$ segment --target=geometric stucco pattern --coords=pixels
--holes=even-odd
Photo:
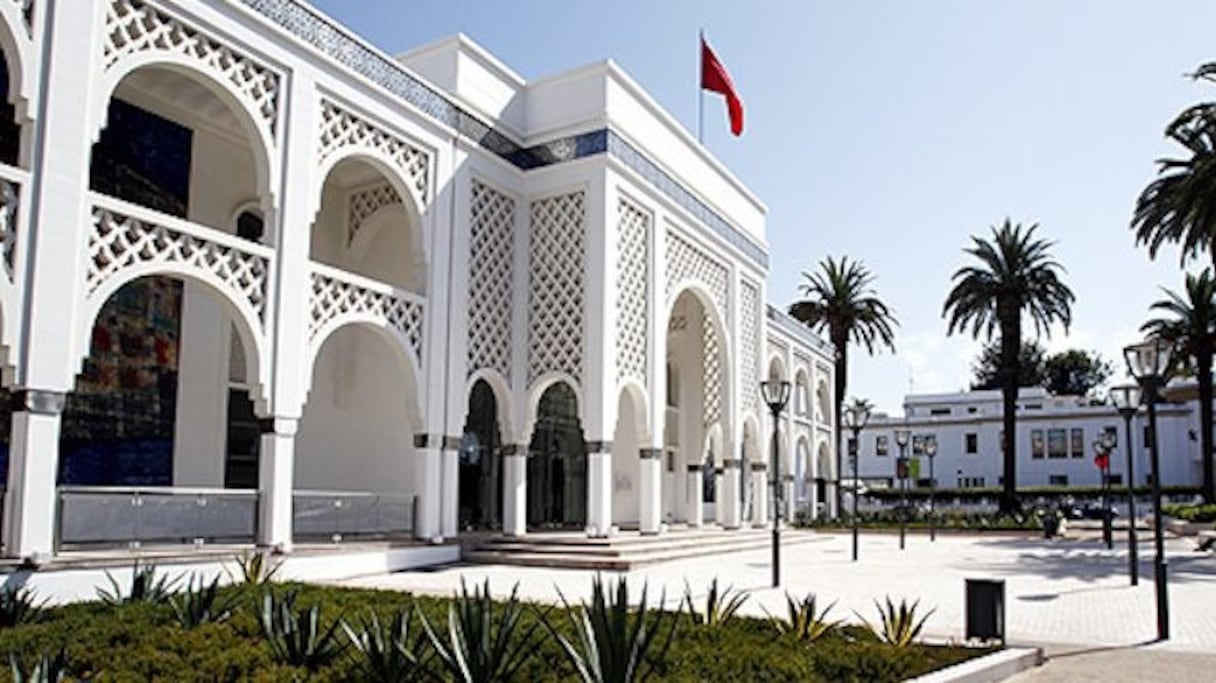
[[[740,318],[740,357],[738,366],[740,373],[741,404],[744,411],[759,414],[758,384],[760,377],[759,314],[760,296],[758,287],[747,280],[741,280],[739,320]]]
[[[513,285],[515,200],[474,179],[470,207],[470,240],[468,369],[470,375],[480,369],[493,369],[511,382]]]
[[[364,221],[381,208],[402,203],[398,193],[388,182],[380,182],[351,192],[348,201],[348,245],[353,241]]]
[[[428,188],[429,157],[426,152],[394,134],[325,98],[322,102],[320,130],[317,155],[318,163],[324,162],[331,155],[348,147],[355,147],[377,153],[390,160],[406,183],[417,193],[423,203],[428,202]]]
[[[702,344],[704,351],[703,376],[704,398],[704,424],[707,428],[718,423],[722,416],[722,373],[721,350],[718,337],[713,324],[708,315],[703,315],[702,320]]]
[[[646,386],[646,328],[649,296],[648,277],[650,214],[623,198],[618,203],[618,240],[616,283],[617,377],[619,383],[627,379],[634,379]]]
[[[728,325],[727,288],[728,271],[726,267],[689,242],[672,229],[668,229],[666,236],[666,297],[669,302],[676,286],[683,281],[692,281],[698,283],[709,293],[717,310],[715,311],[722,323]]]
[[[20,186],[15,182],[0,178],[0,252],[2,252],[4,270],[10,282],[14,279],[15,253],[16,249]]]
[[[529,344],[528,385],[547,372],[563,372],[582,382],[585,262],[585,202],[583,190],[531,202],[531,225],[529,263]]]
[[[138,0],[112,0],[107,4],[103,53],[104,68],[108,70],[124,56],[147,51],[170,52],[191,58],[218,72],[232,84],[273,134],[276,127],[279,92],[279,77],[277,73],[245,55],[173,17]]]
[[[362,319],[370,317],[394,329],[404,341],[417,361],[421,363],[424,308],[422,297],[377,283],[362,282],[336,269],[317,269],[311,276],[309,340],[314,340],[321,329],[336,319]]]

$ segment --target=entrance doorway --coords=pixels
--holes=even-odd
[[[461,529],[485,528],[494,529],[501,528],[501,484],[502,468],[500,432],[497,417],[497,402],[493,390],[485,380],[479,380],[474,385],[469,398],[468,412],[459,454],[459,524]]]
[[[567,384],[559,382],[548,388],[540,399],[536,423],[529,448],[527,471],[527,524],[533,528],[583,528],[586,523],[587,455],[578,413],[577,396]]]

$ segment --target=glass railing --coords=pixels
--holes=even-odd
[[[59,487],[57,542],[60,548],[88,546],[127,546],[222,543],[251,543],[255,541],[258,513],[258,493],[254,490],[154,487]]]
[[[296,491],[294,495],[293,514],[293,533],[297,540],[325,540],[335,542],[355,538],[401,538],[410,536],[413,528],[415,496],[371,493],[318,491]]]

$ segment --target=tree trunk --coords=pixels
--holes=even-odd
[[[998,303],[998,315],[1001,331],[1001,361],[998,373],[1003,402],[1003,433],[1002,446],[1003,468],[1003,488],[1000,506],[1001,513],[1011,514],[1021,512],[1016,490],[1016,468],[1017,454],[1016,411],[1020,372],[1020,309],[1006,310],[1009,306]]]
[[[843,509],[843,491],[840,483],[843,471],[842,446],[841,442],[842,428],[842,411],[847,384],[847,336],[843,334],[831,334],[832,340],[836,348],[834,379],[835,389],[834,404],[834,413],[832,420],[836,442],[835,463],[836,484],[835,489],[835,507],[838,517]]]
[[[1201,432],[1200,436],[1202,473],[1203,478],[1202,493],[1205,502],[1210,503],[1216,502],[1216,480],[1214,480],[1212,439],[1213,431],[1213,423],[1212,348],[1207,344],[1202,344],[1197,349],[1198,385]]]

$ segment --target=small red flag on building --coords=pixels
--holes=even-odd
[[[1094,461],[1095,465],[1101,470],[1106,470],[1109,466],[1109,454],[1105,453],[1100,453],[1095,456]]]
[[[743,106],[736,90],[725,68],[702,36],[701,41],[701,85],[702,89],[722,94],[726,100],[731,128],[731,132],[736,136],[742,135],[743,127]]]

